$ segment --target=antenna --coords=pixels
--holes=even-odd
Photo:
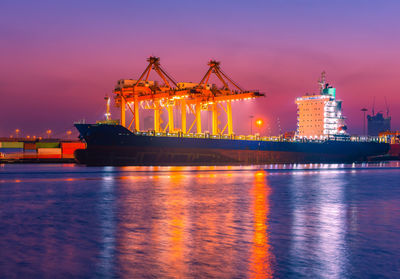
[[[279,131],[279,135],[283,134],[282,133],[281,125],[280,124],[280,120],[278,116],[277,118],[277,123]]]
[[[326,73],[324,70],[321,74],[320,81],[319,79],[318,83],[320,87],[320,91],[322,92],[325,86],[326,82]]]
[[[375,107],[375,95],[373,98],[372,112],[372,116],[375,116],[375,109],[374,111]]]
[[[386,116],[389,117],[389,105],[388,105],[386,96],[383,98],[385,99],[386,111]]]

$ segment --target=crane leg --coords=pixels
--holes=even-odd
[[[167,109],[168,110],[169,132],[173,133],[174,131],[174,119],[173,112],[174,106],[168,106]]]
[[[120,106],[121,104],[120,119],[120,125],[124,127],[126,126],[126,116],[125,111],[126,105],[125,98],[123,97],[121,97],[121,101]]]
[[[187,130],[186,125],[186,102],[187,101],[183,100],[181,102],[181,129],[183,134],[186,134]]]
[[[233,134],[233,130],[232,115],[232,110],[231,103],[229,100],[227,103],[227,118],[228,130],[228,134],[231,135]]]
[[[197,132],[199,135],[202,131],[201,122],[201,104],[199,103],[197,104],[196,105],[196,120]]]
[[[217,105],[215,102],[212,106],[212,133],[213,135],[217,135],[218,133],[218,116]]]

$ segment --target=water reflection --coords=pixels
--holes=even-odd
[[[346,274],[347,263],[346,256],[345,234],[347,229],[345,220],[346,216],[346,206],[343,192],[346,185],[345,173],[321,173],[316,177],[317,185],[320,185],[317,198],[318,224],[316,232],[318,236],[317,258],[320,260],[321,267],[319,277],[344,278]]]
[[[239,277],[268,278],[272,276],[271,262],[272,254],[267,238],[270,188],[266,182],[266,171],[236,173],[228,171],[222,176],[210,170],[188,171],[179,166],[179,170],[172,167],[161,173],[150,173],[146,176],[113,180],[119,182],[120,190],[118,203],[117,248],[116,262],[122,271],[117,274],[124,277],[147,276],[179,278],[186,277],[212,277],[216,278]]]
[[[185,234],[187,223],[187,201],[185,184],[191,183],[191,178],[184,175],[179,171],[182,167],[174,167],[170,175],[163,177],[161,186],[169,198],[164,200],[163,209],[164,207],[164,213],[160,223],[155,226],[157,226],[155,230],[159,230],[160,240],[162,249],[160,249],[160,261],[165,263],[168,267],[165,271],[165,276],[172,277],[183,278],[187,272],[187,269],[185,263],[185,253],[187,249],[187,244],[188,238],[185,238]]]
[[[314,164],[310,165],[286,165],[255,167],[151,167],[99,168],[40,166],[6,166],[0,176],[0,275],[7,278],[47,278],[68,277],[91,278],[283,278],[363,278],[365,274],[399,279],[398,265],[400,210],[400,193],[398,185],[399,168],[394,165],[375,166],[329,165]]]
[[[250,274],[250,278],[272,278],[273,272],[271,266],[271,262],[272,254],[268,238],[268,226],[269,204],[269,197],[271,189],[266,182],[266,171],[259,171],[255,173],[254,186],[252,190],[253,202],[253,209],[254,227],[252,247]]]
[[[331,172],[320,171],[318,174],[311,176],[307,174],[292,176],[291,191],[292,195],[291,199],[293,204],[292,242],[291,251],[291,266],[296,267],[296,270],[292,270],[292,274],[308,274],[312,277],[320,278],[324,277],[333,278],[343,278],[346,273],[346,245],[345,241],[346,225],[346,210],[343,191],[345,186],[344,172],[330,171]]]
[[[103,277],[111,277],[113,274],[114,258],[116,241],[115,236],[116,221],[115,218],[115,185],[113,181],[113,178],[108,175],[104,175],[101,183],[101,187],[99,193],[102,198],[102,202],[97,204],[99,218],[100,222],[99,226],[100,228],[101,246],[98,258],[99,260],[96,270],[96,275]]]

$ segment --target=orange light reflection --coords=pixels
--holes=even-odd
[[[250,278],[272,278],[273,272],[271,266],[272,255],[270,245],[268,241],[268,225],[267,227],[269,211],[269,197],[271,190],[266,181],[266,171],[257,171],[255,175],[254,186],[252,190],[253,201],[254,223],[253,245],[252,250],[250,268]]]

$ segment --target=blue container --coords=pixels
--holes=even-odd
[[[4,154],[12,154],[21,153],[21,155],[24,151],[24,149],[22,148],[0,148],[0,152]]]

